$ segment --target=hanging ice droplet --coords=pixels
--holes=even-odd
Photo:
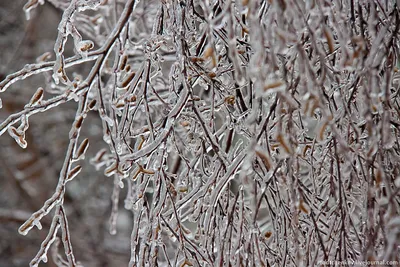
[[[39,220],[35,220],[33,223],[40,231],[42,228],[42,226]]]
[[[47,263],[48,259],[45,253],[44,255],[42,255],[40,259],[42,262]]]
[[[110,234],[112,235],[116,235],[117,231],[115,227],[111,227],[110,230]]]
[[[399,188],[400,188],[400,177],[398,177],[394,182],[395,186]]]
[[[110,127],[113,127],[114,125],[114,121],[109,117],[105,114],[102,114],[101,119],[105,121]]]
[[[153,169],[157,170],[157,169],[161,167],[159,160],[155,160],[153,164]]]
[[[103,136],[104,143],[105,142],[108,144],[112,143],[111,142],[111,138],[109,134],[107,133],[106,132]]]
[[[117,139],[116,146],[116,153],[118,154],[122,154],[123,148],[122,144],[120,140],[121,139]]]
[[[138,204],[139,200],[137,200],[133,205],[132,207],[134,211],[135,209],[137,211],[139,208],[139,202]]]
[[[124,208],[128,210],[132,209],[133,207],[132,197],[131,199],[130,197],[126,199],[124,203]]]
[[[79,97],[75,92],[71,92],[70,95],[74,100],[75,102],[79,102]]]

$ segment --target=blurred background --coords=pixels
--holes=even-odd
[[[52,217],[52,212],[42,220],[43,230],[34,229],[26,236],[18,235],[18,228],[33,212],[41,208],[44,202],[53,194],[56,187],[60,170],[62,166],[68,141],[68,133],[76,113],[76,103],[67,103],[44,113],[31,116],[29,121],[30,125],[27,135],[28,148],[23,149],[6,133],[0,137],[0,266],[27,266],[38,251],[41,242],[45,239]],[[90,146],[79,178],[68,184],[65,205],[69,222],[75,257],[86,266],[116,266],[125,265],[129,260],[130,235],[131,229],[130,214],[121,208],[118,223],[118,233],[115,237],[109,234],[109,219],[111,211],[111,198],[113,187],[113,179],[105,177],[101,172],[97,172],[89,163],[89,159],[100,149],[96,144],[102,141],[101,125],[96,114],[91,114],[91,127],[84,127],[81,138],[89,137]],[[54,41],[57,35],[57,27],[63,12],[48,3],[34,10],[31,19],[27,20],[22,9],[27,0],[16,0],[14,1],[0,1],[0,80],[4,79],[7,75],[23,68],[25,64],[35,63],[37,58],[47,51],[53,53]],[[0,111],[0,123],[10,114],[20,111],[39,87],[44,85],[49,77],[47,73],[34,76],[14,84],[4,93],[0,95],[3,105]],[[39,266],[55,266],[49,252],[49,262]],[[126,195],[123,190],[121,196]]]

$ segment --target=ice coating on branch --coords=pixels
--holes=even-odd
[[[344,259],[354,260],[391,259],[396,256],[399,206],[395,200],[399,185],[399,132],[398,91],[400,79],[398,57],[398,10],[393,1],[265,1],[108,1],[80,0],[64,1],[48,0],[62,15],[54,48],[54,62],[45,54],[34,64],[29,64],[16,73],[8,74],[0,84],[1,92],[14,83],[40,73],[49,84],[27,88],[18,98],[26,97],[25,106],[0,123],[0,133],[7,132],[22,147],[26,146],[25,135],[32,115],[43,116],[43,125],[53,125],[42,112],[54,113],[54,117],[73,120],[69,128],[59,124],[69,143],[56,190],[49,200],[21,226],[20,233],[25,234],[54,209],[65,255],[54,254],[59,265],[77,266],[72,249],[73,242],[83,242],[77,248],[88,247],[85,240],[73,236],[87,224],[74,222],[74,232],[68,228],[67,218],[81,213],[83,222],[92,222],[90,210],[110,206],[106,188],[112,184],[110,232],[116,236],[102,238],[101,245],[119,252],[127,253],[121,245],[130,243],[130,266],[192,266],[246,265],[251,266],[313,266],[325,261]],[[70,181],[81,172],[91,148],[98,152],[90,162],[103,175]],[[117,215],[121,210],[119,201],[125,198],[124,205],[131,215],[129,229],[116,227]],[[60,117],[55,106],[72,107],[78,102],[75,119],[69,112]],[[96,242],[99,222],[84,229]],[[27,13],[43,1],[28,1]],[[45,253],[35,257],[36,261],[45,260]],[[46,242],[57,235],[49,231]],[[66,48],[68,37],[74,51]],[[95,185],[87,190],[85,181]],[[52,148],[59,143],[53,142],[46,140]],[[107,257],[108,249],[100,251]]]
[[[79,12],[81,12],[89,9],[91,10],[95,10],[105,1],[99,0],[78,0],[77,3],[77,8]]]
[[[61,20],[58,26],[58,34],[57,39],[54,46],[54,51],[56,56],[56,60],[53,69],[53,79],[57,85],[60,81],[64,84],[68,84],[70,82],[67,76],[65,71],[64,60],[64,55],[63,55],[66,43],[69,35],[72,35],[73,39],[74,39],[75,51],[84,58],[86,58],[88,51],[94,47],[94,43],[91,41],[83,41],[81,35],[75,25],[74,26],[75,20],[76,12],[80,12],[84,11],[88,9],[96,9],[102,2],[98,0],[72,0],[69,6],[65,9]]]

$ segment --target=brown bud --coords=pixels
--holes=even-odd
[[[85,138],[82,142],[78,149],[77,148],[76,158],[78,158],[83,155],[86,151],[89,145],[89,141],[88,138]]]

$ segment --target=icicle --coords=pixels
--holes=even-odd
[[[122,181],[120,181],[118,176],[115,176],[114,179],[114,186],[111,198],[112,204],[112,209],[109,222],[110,226],[109,231],[111,235],[115,235],[117,232],[117,227],[116,227],[118,216],[118,206],[119,200],[120,188],[119,183]]]
[[[37,227],[39,229],[37,230],[42,230],[42,226],[39,220],[35,220],[33,223],[33,225]]]

